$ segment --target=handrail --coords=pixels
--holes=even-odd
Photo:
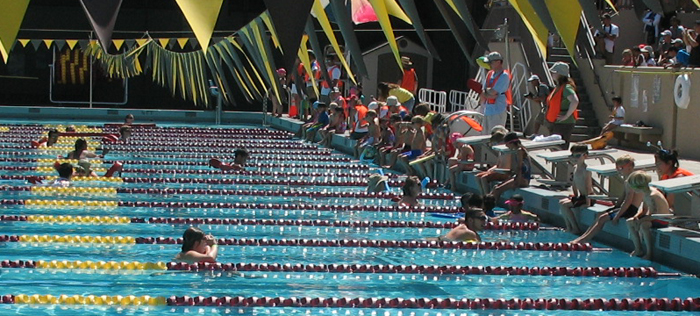
[[[431,110],[440,113],[446,113],[447,93],[444,91],[438,91],[430,89],[424,88],[419,89],[419,101],[425,103],[429,105]]]

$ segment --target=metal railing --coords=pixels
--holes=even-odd
[[[429,105],[431,110],[440,113],[446,113],[447,95],[445,91],[438,91],[430,89],[422,88],[419,91],[419,102],[426,103]]]

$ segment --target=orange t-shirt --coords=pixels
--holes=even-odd
[[[661,180],[664,180],[676,178],[680,176],[691,176],[695,175],[691,172],[687,170],[680,168],[679,168],[671,175],[670,176],[665,174],[661,176]]]

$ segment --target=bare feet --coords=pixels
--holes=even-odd
[[[630,253],[630,256],[642,257],[643,255],[641,251],[640,251],[635,250]]]

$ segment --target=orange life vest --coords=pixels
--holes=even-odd
[[[367,113],[368,109],[367,107],[361,104],[355,106],[355,108],[357,112],[357,121],[353,124],[352,129],[353,133],[355,130],[356,126],[358,126],[358,121],[360,126],[362,126],[368,124],[364,119]]]
[[[680,168],[679,168],[671,175],[662,175],[661,180],[664,180],[676,178],[682,175],[683,176],[691,176],[695,175],[691,172],[687,170]]]
[[[563,101],[563,92],[566,88],[556,87],[550,94],[547,99],[548,109],[546,115],[546,119],[548,122],[555,123],[561,111],[561,105]],[[578,119],[578,111],[574,111],[573,115],[574,119]]]
[[[501,75],[505,73],[507,76],[510,83],[511,73],[506,69],[505,69],[500,73],[492,80],[490,80],[495,72],[492,70],[489,71],[486,76],[486,88],[492,88],[499,79]],[[512,82],[505,93],[506,99],[506,103],[509,108],[513,103],[513,98],[511,90]],[[489,104],[495,104],[497,97],[492,99],[488,99],[485,101]]]
[[[315,80],[317,80],[317,81],[321,79],[321,71],[315,71],[313,75],[314,75]],[[311,68],[313,72],[314,64],[318,70],[319,68],[318,63],[317,61],[313,61],[312,63],[311,61]],[[308,73],[305,73],[304,76],[304,81],[308,83],[310,82],[310,77]]]
[[[333,75],[333,71],[336,69],[340,70],[340,67],[336,65],[335,65],[328,68],[328,79],[329,77],[332,81]],[[330,86],[328,82],[324,80],[323,82],[322,80],[322,87],[325,88],[330,88]],[[336,86],[340,88],[341,86],[342,88],[342,82],[339,77],[337,80]]]

